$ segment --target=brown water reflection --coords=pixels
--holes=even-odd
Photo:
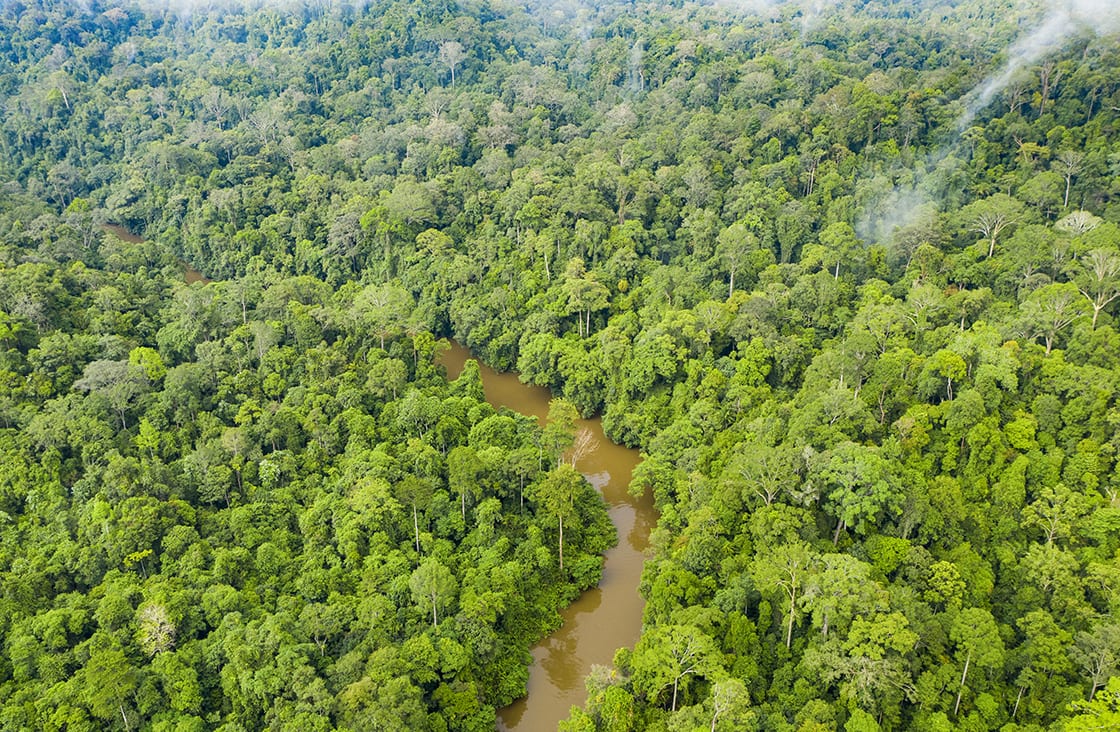
[[[115,224],[103,224],[101,228],[125,242],[134,243],[143,243],[145,240],[141,237],[131,232],[123,226]],[[184,261],[181,261],[184,268],[184,279],[187,284],[198,282],[205,284],[212,281]]]
[[[583,593],[574,604],[562,611],[563,626],[534,646],[527,696],[499,712],[498,730],[535,732],[556,729],[558,722],[568,716],[571,705],[583,705],[586,700],[584,680],[593,664],[609,665],[617,648],[634,645],[639,637],[644,601],[637,592],[650,531],[657,521],[651,497],[633,498],[626,492],[633,469],[639,461],[638,451],[610,442],[603,434],[600,419],[580,420],[580,426],[588,429],[596,443],[575,465],[602,494],[621,541],[607,553],[603,576],[598,587]],[[487,401],[495,407],[504,406],[544,421],[551,395],[548,389],[522,384],[514,373],[500,373],[481,365],[481,375]],[[440,358],[450,377],[456,377],[471,354],[456,343]]]

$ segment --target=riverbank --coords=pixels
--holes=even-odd
[[[627,492],[632,472],[640,460],[639,451],[616,444],[605,437],[599,417],[578,421],[578,428],[588,430],[595,444],[578,458],[575,466],[602,495],[620,539],[617,545],[606,552],[603,575],[598,586],[583,593],[575,602],[562,611],[563,625],[533,647],[527,696],[499,711],[498,729],[504,732],[554,730],[573,705],[582,706],[586,701],[584,682],[593,665],[610,665],[617,648],[634,645],[639,639],[644,601],[638,590],[649,534],[657,519],[651,495],[636,499]],[[547,388],[520,383],[516,373],[500,373],[479,364],[486,400],[496,408],[505,407],[536,418],[543,424],[552,395]],[[456,377],[471,354],[456,343],[442,355],[441,362],[451,379]]]

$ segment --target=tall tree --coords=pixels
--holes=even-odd
[[[558,558],[560,571],[564,570],[564,521],[575,516],[575,503],[584,483],[584,478],[569,464],[561,463],[546,475],[536,489],[536,500],[544,509],[547,514],[555,518],[558,523]]]
[[[791,648],[793,627],[802,591],[814,565],[814,553],[808,545],[799,542],[779,544],[756,556],[752,564],[751,572],[758,587],[765,593],[774,593],[782,596],[787,608],[785,643],[787,648]]]
[[[970,231],[982,235],[988,244],[987,253],[988,258],[993,257],[998,237],[1008,229],[1024,221],[1027,215],[1025,207],[1021,202],[1006,194],[998,193],[983,199],[973,202],[961,210],[960,216]]]
[[[458,586],[454,576],[446,566],[434,557],[428,557],[411,574],[408,584],[414,601],[422,613],[431,612],[433,630],[438,627],[440,610],[445,609],[453,602]]]
[[[962,662],[962,671],[959,688],[953,710],[954,717],[958,715],[963,694],[967,683],[969,671],[974,664],[989,670],[997,668],[1004,662],[1005,648],[996,623],[990,612],[981,608],[968,608],[961,611],[953,620],[949,630],[950,637],[956,647],[957,662]]]
[[[1093,249],[1079,259],[1079,271],[1076,280],[1079,292],[1086,298],[1092,309],[1092,328],[1096,328],[1100,313],[1112,302],[1120,296],[1120,252],[1107,249]]]
[[[720,662],[718,649],[712,639],[696,626],[675,624],[659,626],[643,636],[635,648],[633,660],[635,688],[653,702],[664,689],[671,686],[670,711],[676,711],[681,683],[691,675],[709,676],[719,669]]]

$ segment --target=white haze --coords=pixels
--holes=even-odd
[[[911,183],[896,186],[891,192],[866,206],[856,223],[856,230],[865,242],[884,241],[898,228],[912,225],[939,197],[931,194],[928,188],[938,188],[944,174],[940,169],[942,163],[956,154],[960,146],[960,136],[983,110],[1011,83],[1020,72],[1038,63],[1076,38],[1120,32],[1120,4],[1115,0],[1048,0],[1042,4],[1044,10],[1037,25],[1013,42],[1006,50],[1006,59],[998,71],[984,79],[963,97],[964,111],[956,120],[954,138],[922,160],[921,173],[929,185],[925,191]]]
[[[779,8],[784,7],[796,8],[800,13],[800,23],[802,36],[812,30],[823,16],[834,6],[838,4],[839,0],[711,0],[712,5],[733,11],[745,15],[751,15],[766,18],[773,18],[777,16]]]
[[[964,97],[966,108],[955,126],[958,134],[966,129],[980,111],[989,105],[994,98],[1010,84],[1019,71],[1036,63],[1058,50],[1073,38],[1094,34],[1106,34],[1120,31],[1120,5],[1114,0],[1049,0],[1045,16],[1035,29],[1014,42],[1007,50],[1008,57],[1000,70],[980,83]]]
[[[1038,9],[1038,22],[1006,48],[1004,64],[961,98],[964,110],[955,122],[953,138],[916,165],[911,177],[916,173],[927,179],[941,178],[940,164],[957,153],[961,135],[976,118],[1020,73],[1060,50],[1074,38],[1120,33],[1120,0],[1019,0],[1020,17],[1027,15],[1023,10]],[[911,181],[897,186],[868,204],[857,222],[857,230],[866,241],[883,240],[895,227],[910,225],[935,199],[936,181],[920,188]],[[713,5],[733,13],[775,20],[783,8],[798,11],[803,38],[823,19],[837,12],[842,0],[701,0],[696,4]],[[185,16],[232,9],[268,6],[284,8],[305,4],[327,10],[343,5],[364,6],[372,0],[140,0],[142,5],[171,10]],[[587,9],[595,7],[594,0],[498,0],[498,5],[509,1],[531,12],[548,13],[553,22],[572,22],[586,41],[593,29],[587,22]],[[638,38],[631,49],[628,60],[630,86],[641,87],[640,67],[644,44]],[[915,6],[933,6],[939,0],[912,0]]]

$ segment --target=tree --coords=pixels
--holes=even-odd
[[[750,696],[747,687],[741,680],[734,678],[729,678],[718,681],[712,685],[712,718],[709,732],[716,732],[718,723],[724,719],[728,720],[728,729],[743,729],[750,706]]]
[[[996,623],[990,612],[981,608],[968,608],[960,612],[952,622],[949,633],[951,639],[956,647],[956,653],[958,661],[964,660],[959,689],[954,706],[954,716],[958,715],[970,668],[973,663],[983,668],[992,669],[998,668],[1003,662],[1005,651]]]
[[[1089,631],[1083,631],[1078,633],[1069,652],[1072,659],[1082,670],[1091,683],[1088,699],[1092,701],[1098,689],[1105,685],[1111,677],[1115,676],[1120,666],[1120,624],[1104,622],[1097,625]]]
[[[1120,252],[1107,249],[1092,249],[1079,260],[1080,270],[1076,279],[1079,292],[1086,298],[1092,309],[1092,328],[1096,328],[1099,315],[1104,308],[1120,296]]]
[[[0,344],[7,348],[15,348],[20,342],[29,329],[27,327],[23,319],[12,315],[0,309]]]
[[[1042,685],[1043,681],[1065,673],[1070,670],[1071,664],[1067,651],[1073,638],[1072,634],[1060,626],[1047,611],[1039,609],[1028,613],[1016,622],[1026,638],[1026,642],[1019,648],[1025,650],[1028,660],[1016,683],[1020,686],[1011,718],[1016,719],[1022,697],[1028,686]]]
[[[428,557],[411,574],[408,585],[415,603],[422,613],[431,612],[433,629],[437,628],[439,620],[439,611],[448,607],[454,600],[458,587],[455,577],[447,567],[434,557]]]
[[[1091,503],[1085,496],[1068,488],[1062,482],[1052,486],[1043,486],[1038,491],[1037,499],[1023,509],[1023,527],[1037,527],[1044,532],[1047,546],[1052,546],[1056,540],[1068,538],[1083,517],[1091,511]]]
[[[728,274],[728,300],[732,296],[735,290],[735,282],[737,273],[752,259],[752,253],[758,250],[758,241],[756,236],[749,230],[747,222],[741,220],[724,229],[718,236],[716,252],[726,267]]]
[[[143,367],[125,360],[118,361],[108,360],[97,360],[86,365],[82,378],[73,384],[76,390],[103,394],[120,418],[122,430],[128,428],[126,416],[129,408],[134,407],[137,399],[148,390],[148,382]]]
[[[576,314],[578,332],[581,337],[590,335],[590,320],[592,313],[606,308],[609,303],[609,292],[606,287],[597,281],[592,273],[585,271],[583,260],[578,258],[572,258],[565,269],[562,288],[567,297],[567,312]]]
[[[1062,150],[1058,155],[1054,165],[1063,176],[1065,180],[1065,190],[1063,200],[1063,209],[1069,208],[1069,200],[1072,178],[1076,176],[1081,172],[1085,156],[1081,153],[1073,150]]]
[[[447,459],[448,481],[451,490],[460,495],[462,519],[466,520],[466,506],[468,493],[476,495],[480,492],[478,482],[483,466],[476,452],[472,447],[463,445],[453,448],[449,453]]]
[[[1033,176],[1017,190],[1017,196],[1025,201],[1036,206],[1040,213],[1048,219],[1054,216],[1062,198],[1062,177],[1054,171],[1043,171]]]
[[[405,324],[413,307],[412,296],[400,286],[391,284],[370,285],[363,289],[354,302],[353,313],[360,331],[375,333],[379,340],[379,347],[384,351],[386,337],[398,334],[404,331]]]
[[[1074,236],[1081,235],[1093,230],[1102,223],[1102,219],[1085,210],[1076,210],[1056,222],[1054,226],[1056,230]]]
[[[829,553],[820,556],[815,571],[807,577],[800,601],[821,629],[822,638],[827,640],[831,625],[840,621],[842,630],[845,623],[858,613],[867,613],[884,600],[885,593],[870,576],[870,565],[844,553]]]
[[[179,653],[161,653],[152,660],[152,669],[160,680],[167,696],[171,709],[186,715],[200,713],[202,706],[202,694],[196,669],[181,657]]]
[[[406,475],[399,483],[397,487],[397,494],[403,502],[410,506],[412,511],[414,534],[414,541],[417,553],[421,552],[418,518],[418,508],[421,503],[425,503],[430,500],[434,492],[434,486],[431,479],[419,477],[415,475]]]
[[[131,725],[125,704],[136,690],[139,683],[136,672],[123,652],[115,647],[93,652],[84,668],[84,698],[92,714],[107,722],[117,716],[121,718],[126,730],[131,730]]]
[[[724,473],[726,478],[743,483],[742,490],[756,496],[763,504],[768,506],[774,503],[782,491],[792,491],[799,481],[799,474],[802,468],[801,462],[795,449],[788,445],[769,446],[755,442],[745,442],[740,445]]]
[[[152,348],[144,347],[136,347],[129,352],[129,364],[141,367],[148,382],[153,384],[162,381],[167,372],[167,368],[158,352]]]
[[[635,702],[629,687],[629,678],[621,675],[616,669],[593,663],[585,682],[588,697],[587,710],[591,717],[599,720],[599,726],[595,726],[593,721],[588,720],[593,729],[603,730],[603,732],[625,732],[633,727]],[[560,729],[569,729],[562,722]],[[581,729],[577,726],[572,729]]]
[[[564,569],[563,545],[564,541],[564,519],[573,517],[575,512],[575,502],[584,485],[584,478],[569,464],[561,463],[546,475],[536,489],[536,500],[548,514],[556,518],[558,522],[558,557],[560,571]]]
[[[859,251],[861,244],[853,227],[845,222],[836,222],[823,229],[819,236],[820,245],[826,250],[823,259],[824,264],[832,263],[833,275],[834,279],[839,279],[842,264],[851,264],[850,260]]]
[[[545,426],[541,435],[541,451],[557,461],[558,466],[562,461],[565,452],[574,445],[576,434],[576,421],[579,415],[575,407],[568,401],[564,399],[554,399],[549,402],[549,407]]]
[[[1032,338],[1041,337],[1045,344],[1045,353],[1049,355],[1059,335],[1070,325],[1085,314],[1085,308],[1079,297],[1080,293],[1076,286],[1070,283],[1054,283],[1039,288],[1031,293],[1021,306],[1021,310],[1025,331]]]
[[[159,603],[149,603],[142,606],[138,612],[137,618],[139,627],[137,637],[141,647],[149,656],[154,656],[172,649],[175,644],[176,628],[165,606]]]
[[[720,668],[718,650],[713,640],[700,629],[692,625],[673,624],[657,627],[643,635],[635,647],[632,661],[635,690],[653,703],[664,689],[672,687],[670,710],[676,712],[681,682],[691,675],[709,676]]]
[[[1108,680],[1104,693],[1088,701],[1074,701],[1069,706],[1069,710],[1077,714],[1065,723],[1063,732],[1093,732],[1099,730],[1115,729],[1120,728],[1120,677],[1113,676]]]
[[[460,42],[453,40],[445,40],[439,44],[439,57],[441,62],[449,68],[451,77],[451,85],[454,86],[455,82],[455,74],[457,66],[466,58],[466,52],[463,46]]]
[[[987,257],[993,256],[998,237],[1009,228],[1024,221],[1027,211],[1021,202],[1003,193],[997,193],[987,198],[976,201],[962,209],[961,218],[972,232],[978,233],[988,241]]]
[[[161,442],[161,432],[145,417],[140,420],[138,428],[138,433],[134,440],[137,447],[142,451],[146,451],[150,460],[155,461],[157,451],[159,451]]]
[[[837,523],[833,538],[834,545],[838,542],[841,532],[846,528],[853,528],[860,533],[870,533],[885,514],[897,512],[901,506],[902,492],[891,465],[876,448],[845,441],[827,453],[813,477],[822,483],[822,491],[827,500],[824,510],[836,517]]]
[[[341,724],[349,729],[386,730],[406,730],[421,729],[427,724],[428,712],[423,693],[407,675],[387,677],[387,669],[374,669],[370,672],[377,680],[364,676],[342,689],[337,698],[337,707]]]
[[[911,700],[915,694],[905,656],[913,650],[918,640],[918,634],[909,629],[907,618],[901,613],[877,614],[869,620],[859,616],[854,620],[848,638],[842,642],[835,639],[808,650],[805,655],[805,666],[816,671],[829,684],[838,683],[840,698],[846,701],[850,708],[869,710],[882,720],[884,713],[891,713],[897,720],[897,712],[905,700]]]
[[[966,375],[967,365],[962,357],[957,353],[949,349],[939,349],[926,361],[922,373],[945,379],[945,398],[950,401],[954,399],[954,391],[953,387],[954,379],[960,380]]]
[[[795,620],[800,594],[811,572],[814,561],[814,554],[808,546],[799,542],[779,544],[757,555],[752,563],[752,574],[758,587],[765,593],[777,589],[787,604],[786,647],[791,648],[793,624]]]

